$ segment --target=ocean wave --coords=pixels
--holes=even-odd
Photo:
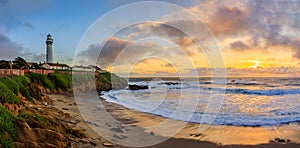
[[[181,82],[177,81],[167,81],[170,82],[180,82],[178,83],[170,83],[170,85],[165,84],[160,81],[148,81],[132,82],[137,85],[146,85],[150,86],[149,89],[145,90],[132,91],[127,89],[121,90],[113,90],[108,92],[104,92],[102,96],[107,101],[122,105],[128,108],[172,119],[198,123],[206,123],[202,119],[206,107],[209,102],[211,93],[222,96],[225,92],[224,102],[220,109],[220,114],[211,114],[211,116],[217,116],[213,123],[208,124],[223,125],[248,126],[274,126],[296,122],[300,122],[299,98],[300,94],[299,81],[295,81],[295,79],[289,79],[284,81],[281,79],[261,79],[259,80],[249,79],[241,81],[228,82],[229,84],[227,88],[223,85],[221,80],[217,83],[213,83],[209,78],[205,80],[197,81],[185,81]],[[178,101],[187,101],[187,103],[192,103],[192,98],[197,95],[199,98],[198,105],[193,115],[190,119],[186,119],[185,112],[172,113],[174,112],[178,106]],[[132,96],[136,98],[131,98]]]
[[[164,105],[161,107],[154,110],[148,110],[146,111],[143,107],[131,104],[130,102],[123,104],[121,104],[131,109],[163,117],[182,121],[197,123],[202,124],[223,125],[246,126],[252,127],[265,126],[278,126],[282,124],[287,124],[291,123],[300,122],[300,113],[295,111],[288,111],[274,110],[269,112],[273,114],[273,115],[268,114],[255,116],[253,115],[239,113],[223,114],[212,113],[198,112],[194,112],[190,119],[185,117],[187,117],[183,112],[181,117],[180,115],[179,117],[180,113],[176,113],[175,116],[171,116],[175,114],[173,112],[175,108],[174,106],[172,107]],[[110,96],[108,92],[102,97],[107,101],[112,102],[121,105],[119,101],[117,101],[115,96]],[[216,116],[216,118],[213,123],[207,123],[206,120],[201,120],[204,115]],[[168,104],[171,105],[171,103]]]
[[[251,90],[247,89],[233,88],[221,88],[205,87],[200,88],[204,90],[219,91],[220,93],[220,91],[224,92],[228,94],[239,94],[252,95],[269,96],[287,95],[300,94],[300,89],[278,89],[260,90]]]

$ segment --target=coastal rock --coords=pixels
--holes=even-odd
[[[190,136],[194,137],[198,137],[202,135],[203,134],[198,133],[200,134],[195,133],[194,134],[190,134]]]
[[[64,145],[63,141],[65,141],[65,139],[62,134],[48,129],[34,128],[30,128],[28,124],[24,121],[20,120],[16,120],[16,127],[19,134],[18,135],[18,145],[22,146],[37,147],[51,146],[64,147]]]
[[[290,142],[292,140],[289,139],[277,138],[273,139],[276,141],[274,142],[283,143]]]
[[[89,143],[93,145],[93,146],[97,146],[97,143],[93,140],[89,140]]]
[[[62,110],[70,110],[67,108],[62,108]]]
[[[151,131],[149,134],[149,135],[154,136],[155,136],[154,132]]]
[[[132,90],[139,90],[148,89],[148,86],[144,85],[138,85],[132,84],[134,85],[129,85],[129,89]]]
[[[107,142],[103,142],[102,145],[106,147],[113,147],[113,144]]]
[[[49,104],[46,102],[42,102],[43,105],[46,106]]]
[[[180,83],[176,82],[165,82],[162,84],[171,85],[178,85]]]

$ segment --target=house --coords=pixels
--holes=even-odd
[[[81,66],[76,65],[72,67],[72,71],[76,71],[87,72],[93,72],[104,73],[107,71],[103,70],[97,66],[95,65],[84,66],[80,65]]]
[[[76,65],[72,67],[72,71],[76,71],[87,72],[94,72],[95,71],[92,67],[88,66],[84,66],[80,65],[81,66]]]
[[[58,63],[44,63],[43,62],[42,67],[46,69],[57,70],[70,70],[70,66],[66,65],[67,64],[63,64],[56,62]]]

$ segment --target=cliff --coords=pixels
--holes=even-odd
[[[15,147],[13,146],[22,147],[68,147],[74,143],[83,142],[80,140],[86,136],[80,129],[69,125],[73,124],[71,116],[52,107],[51,106],[51,101],[47,94],[59,94],[72,95],[72,75],[56,74],[43,75],[31,73],[29,75],[20,77],[21,76],[9,77],[0,77],[0,90],[1,88],[0,97],[0,147]],[[96,80],[95,84],[83,83],[84,91],[88,90],[87,85],[95,85],[98,92],[114,89],[120,89],[127,86],[127,82],[125,79],[121,78],[116,75],[108,73],[97,73],[95,76]]]

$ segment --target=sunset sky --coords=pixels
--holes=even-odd
[[[257,0],[240,0],[197,0],[173,1],[164,1],[181,6],[198,17],[208,27],[221,49],[228,76],[300,76],[300,1],[294,0],[283,1]],[[118,7],[135,2],[134,0],[85,1],[33,0],[14,1],[10,0],[0,0],[0,59],[9,60],[22,55],[27,61],[44,61],[45,39],[48,33],[52,34],[54,39],[54,55],[56,61],[72,65],[77,46],[88,28],[100,17]],[[132,76],[176,76],[180,73],[185,76],[190,76],[191,70],[196,70],[200,76],[208,76],[211,70],[203,50],[196,46],[192,38],[178,30],[162,24],[150,23],[141,23],[124,29],[123,31],[109,39],[109,31],[97,34],[94,38],[98,43],[86,45],[86,51],[77,53],[81,56],[81,64],[91,64],[90,57],[96,56],[103,57],[98,62],[102,68],[115,71],[121,74],[130,72]],[[174,24],[189,24],[188,28],[192,30],[200,27],[193,23],[194,19],[178,21],[173,21],[174,18],[182,17],[183,13],[159,9],[148,16],[162,15],[163,22]],[[96,51],[104,44],[103,39],[108,39],[108,44],[100,55],[95,55]],[[113,18],[126,22],[131,17],[129,13]],[[141,13],[135,16],[139,17],[146,17],[141,7]],[[123,24],[111,24],[112,28]],[[151,38],[143,38],[145,34],[150,35]],[[199,36],[193,38],[203,38],[199,30]],[[120,52],[127,47],[126,52]],[[145,57],[141,58],[133,59],[137,57]]]

